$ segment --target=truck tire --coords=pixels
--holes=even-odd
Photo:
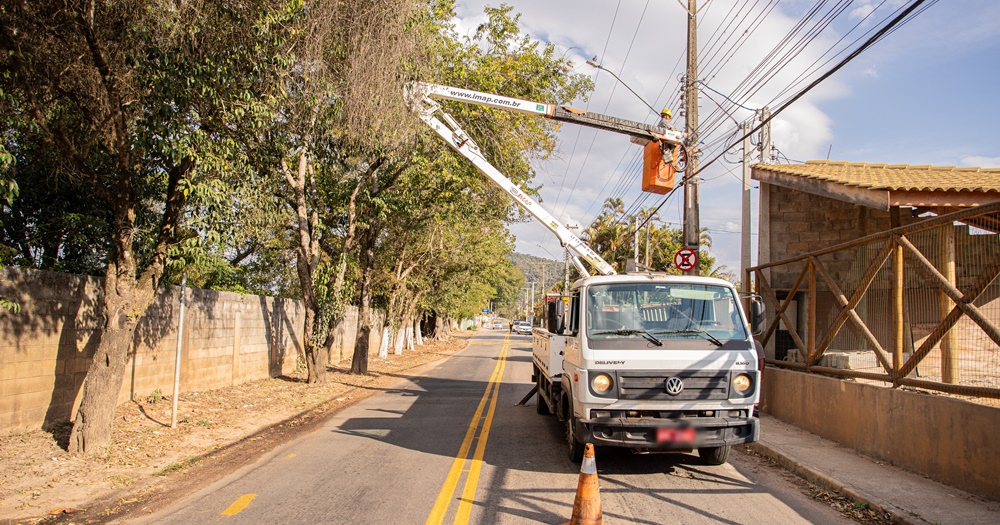
[[[572,414],[572,409],[567,406],[565,419],[566,429],[567,452],[569,460],[574,463],[581,463],[583,458],[584,450],[584,444],[580,442],[575,433],[576,418]]]
[[[698,449],[699,456],[702,463],[708,465],[721,465],[727,462],[731,446],[727,445],[726,446],[714,447],[707,447]]]
[[[537,388],[536,395],[536,412],[540,415],[548,415],[551,413],[547,403],[543,395],[543,390],[544,380],[541,371],[536,371],[537,379],[536,384]]]

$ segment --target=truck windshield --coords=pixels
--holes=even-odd
[[[721,341],[736,339],[746,340],[748,334],[737,300],[730,288],[715,285],[675,283],[632,283],[590,286],[587,292],[586,321],[588,337],[594,339],[648,338],[652,336],[658,340],[677,338],[703,338],[721,347]]]

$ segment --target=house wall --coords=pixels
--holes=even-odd
[[[891,229],[890,213],[774,185],[761,183],[761,212],[760,263],[782,260]],[[905,291],[907,352],[917,346],[939,319],[938,302],[939,292],[911,257],[905,257]],[[994,236],[971,235],[965,225],[954,225],[956,252],[956,286],[966,290],[983,272],[986,265],[1000,256],[1000,245]],[[884,247],[885,239],[818,257],[843,293],[850,296],[866,269]],[[890,343],[891,323],[881,322],[889,314],[892,280],[891,262],[887,262],[876,277],[857,311],[881,344],[888,349]],[[837,315],[840,307],[823,278],[817,278],[817,343],[825,336],[827,328]],[[764,275],[781,300],[792,287],[805,266],[805,260],[768,269]],[[908,235],[908,239],[938,268],[938,229]],[[805,340],[808,335],[808,284],[803,282],[796,295],[794,315],[797,333]],[[976,303],[986,317],[995,322],[1000,321],[1000,286],[996,283],[985,291]],[[972,341],[965,347],[981,349],[992,345],[980,337],[981,331],[967,318],[963,318],[954,330],[961,335],[961,341]],[[764,350],[767,357],[781,359],[786,350],[794,347],[782,326]],[[832,349],[849,351],[866,349],[858,334],[851,337],[839,336]],[[905,225],[920,221],[903,210],[900,224]],[[773,319],[777,312],[767,304],[767,318]]]
[[[767,211],[761,215],[761,221],[767,221],[769,234],[762,242],[766,242],[769,258],[760,262],[779,261],[890,229],[890,216],[888,211],[874,209],[761,182],[761,193],[767,192]],[[773,288],[788,290],[794,284],[802,265],[794,267],[772,268],[770,282]],[[835,277],[848,272],[858,261],[854,250],[842,252],[828,262],[827,267]],[[916,220],[903,213],[902,222],[903,226]]]
[[[21,305],[21,313],[0,312],[0,433],[29,430],[72,419],[81,399],[83,381],[101,336],[99,304],[102,294],[99,278],[18,268],[0,269],[0,295]],[[187,288],[180,382],[180,392],[202,391],[264,378],[294,374],[304,352],[302,334],[305,313],[301,301]],[[179,310],[179,287],[171,287],[160,294],[137,325],[125,379],[119,394],[119,403],[157,390],[168,396],[173,389]],[[357,331],[358,309],[349,307],[344,319],[335,329],[336,339],[330,351],[332,365],[352,354]],[[382,333],[380,321],[372,331],[369,348],[378,349]]]

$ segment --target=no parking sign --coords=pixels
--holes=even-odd
[[[675,253],[674,260],[675,266],[682,271],[688,271],[697,267],[698,261],[698,255],[695,250],[688,248],[682,248]]]

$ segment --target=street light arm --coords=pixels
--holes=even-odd
[[[648,103],[616,74],[598,63],[595,58],[585,62],[589,65],[597,69],[605,71],[612,75],[615,79],[625,87],[656,115],[661,117],[662,112],[656,110]]]

